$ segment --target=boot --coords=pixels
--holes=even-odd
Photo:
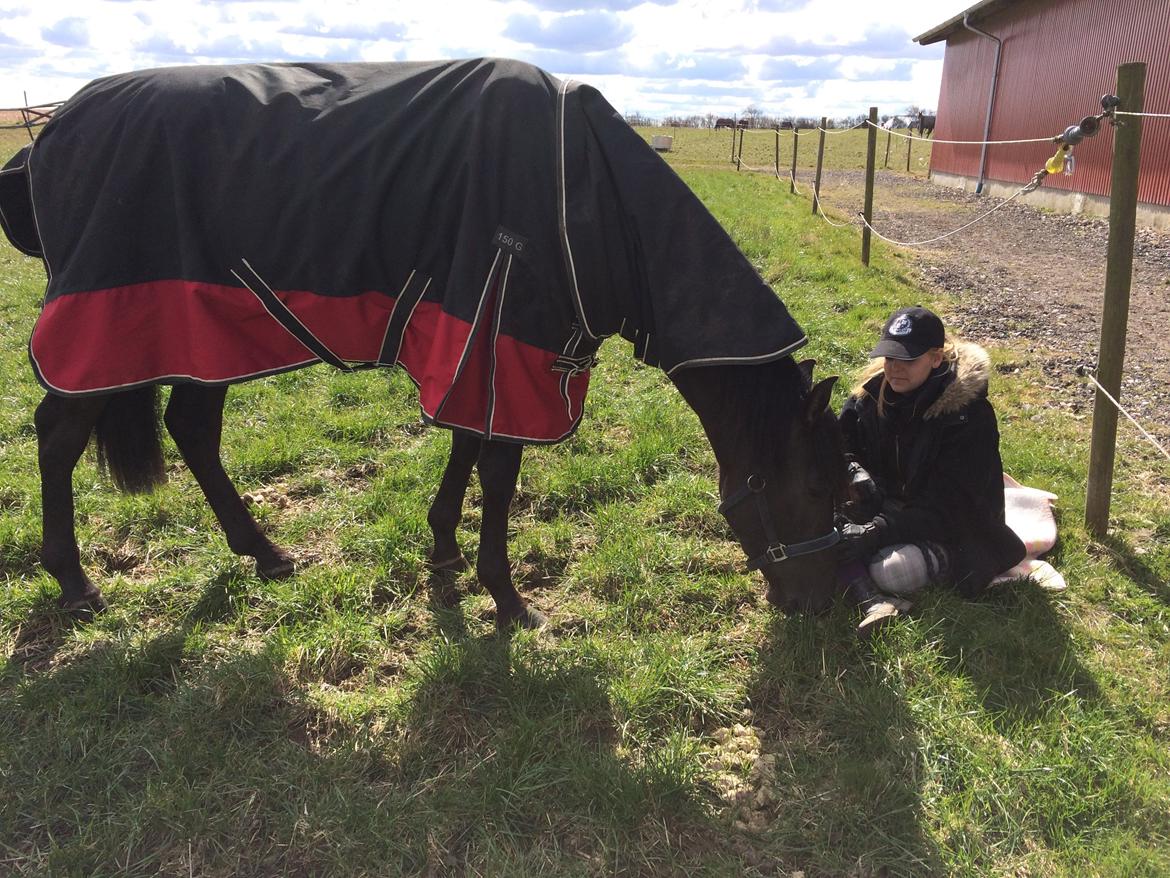
[[[900,598],[888,596],[881,593],[867,572],[850,578],[846,585],[846,597],[857,605],[862,611],[862,618],[856,629],[858,637],[865,640],[870,639],[876,631],[887,626],[891,620],[913,607],[911,603]]]

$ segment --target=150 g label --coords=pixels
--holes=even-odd
[[[497,230],[493,238],[493,244],[503,250],[511,251],[519,256],[523,256],[528,248],[528,239],[507,230],[501,226]]]

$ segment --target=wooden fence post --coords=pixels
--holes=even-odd
[[[887,143],[883,165],[884,168],[888,169],[889,165],[889,157],[892,135],[891,131],[887,130]]]
[[[863,216],[866,223],[862,232],[862,241],[861,260],[864,266],[868,266],[870,257],[871,233],[869,225],[872,221],[872,212],[876,151],[876,133],[877,107],[870,107],[867,137],[866,174]]]
[[[819,192],[822,175],[823,160],[827,121],[827,117],[822,117],[820,125],[820,131],[816,166],[812,204],[812,212],[815,216],[819,209]]]
[[[779,163],[780,141],[780,130],[778,126],[774,129],[775,139],[775,149],[774,162],[775,174],[778,180],[779,178]]]
[[[733,124],[731,128],[731,149],[729,161],[733,163],[736,161],[735,148],[736,133],[738,126],[735,120],[733,120]]]
[[[1127,116],[1115,128],[1110,198],[1109,226],[1103,312],[1097,372],[1097,380],[1115,399],[1119,399],[1125,351],[1134,248],[1142,123],[1140,116]],[[1085,524],[1092,536],[1100,537],[1107,534],[1116,442],[1117,410],[1098,388],[1095,399],[1086,499]],[[1140,113],[1143,107],[1146,64],[1130,63],[1117,67],[1117,93],[1122,111]]]
[[[790,193],[795,194],[796,190],[796,170],[798,150],[799,131],[794,122],[793,130],[794,138],[790,182]]]
[[[736,159],[737,172],[741,170],[742,160],[742,154],[744,142],[744,137],[745,129],[740,128],[738,153]]]
[[[912,129],[908,127],[907,132],[908,136],[907,141],[908,145],[907,147],[906,170],[908,174],[911,169],[911,156],[914,139]]]

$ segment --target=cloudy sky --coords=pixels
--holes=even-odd
[[[653,116],[703,114],[733,115],[752,105],[769,114],[840,117],[864,113],[870,104],[893,114],[912,104],[933,108],[937,103],[943,47],[920,47],[910,39],[968,7],[975,0],[902,0],[896,3],[848,0],[424,0],[420,2],[348,0],[228,0],[0,0],[0,108],[62,100],[89,80],[111,73],[158,66],[281,60],[416,60],[494,55],[528,60],[559,76],[580,79],[599,87],[618,110]]]

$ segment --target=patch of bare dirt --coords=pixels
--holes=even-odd
[[[1108,234],[1108,220],[1051,213],[1013,201],[982,221],[939,242],[910,249],[924,286],[952,295],[957,303],[946,317],[949,326],[968,339],[989,344],[1006,343],[1023,350],[1044,370],[1053,402],[1081,417],[1092,409],[1093,386],[1077,374],[1078,365],[1095,369],[1099,345]],[[1170,232],[1138,228],[1136,237],[1121,404],[1149,431],[1163,441],[1170,438]],[[956,229],[998,204],[1003,199],[981,197],[904,175],[879,172],[875,187],[874,228],[886,237],[900,241],[925,240]],[[822,190],[825,206],[855,213],[862,206],[861,172],[828,173]]]

